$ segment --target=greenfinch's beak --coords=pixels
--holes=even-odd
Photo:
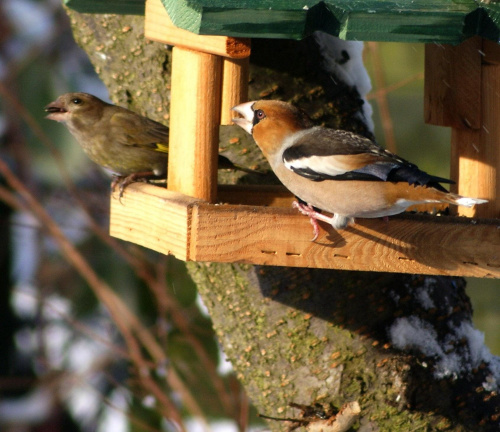
[[[60,121],[64,120],[67,111],[63,105],[58,101],[60,100],[56,100],[45,107],[44,110],[49,113],[46,117],[46,118],[51,120]]]

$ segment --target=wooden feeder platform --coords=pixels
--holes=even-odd
[[[466,1],[457,3],[449,0],[387,2],[344,0],[319,2],[315,1],[275,0],[276,7],[258,8],[266,2],[255,0],[240,1],[237,9],[230,0],[195,0],[188,2],[169,0],[147,0],[145,6],[145,37],[173,46],[172,68],[168,189],[138,183],[128,186],[122,199],[111,198],[111,235],[187,261],[227,262],[337,269],[500,278],[500,111],[500,53],[498,23],[500,6]],[[427,42],[425,65],[425,122],[452,128],[451,158],[452,178],[457,182],[454,191],[466,196],[486,198],[490,203],[459,211],[459,216],[404,215],[393,217],[387,222],[377,219],[360,219],[347,229],[338,231],[323,223],[319,238],[311,243],[312,230],[309,220],[290,207],[293,197],[281,187],[225,186],[217,185],[218,126],[231,123],[230,107],[247,100],[250,39],[240,36],[300,38],[317,29],[353,39]],[[206,37],[192,32],[213,34]],[[66,0],[74,5],[80,0]]]
[[[111,235],[187,261],[231,262],[286,266],[424,274],[457,275],[480,277],[500,277],[500,237],[498,220],[473,220],[463,217],[405,216],[391,217],[388,222],[378,219],[359,219],[358,223],[338,232],[320,221],[322,229],[317,240],[311,243],[312,229],[308,219],[291,208],[292,196],[274,201],[274,191],[263,191],[259,187],[257,201],[263,202],[267,196],[270,206],[240,204],[243,200],[251,203],[257,195],[251,188],[237,187],[219,187],[220,195],[225,202],[233,200],[238,204],[213,204],[176,192],[146,184],[136,183],[128,186],[120,203],[116,196],[112,199],[111,218]]]

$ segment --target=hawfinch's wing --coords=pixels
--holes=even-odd
[[[315,181],[322,181],[327,179],[344,180],[362,180],[404,182],[411,184],[427,185],[443,189],[438,182],[452,182],[449,180],[432,176],[420,170],[417,166],[382,148],[369,139],[357,134],[347,131],[316,127],[306,131],[298,132],[294,138],[291,145],[283,151],[283,162],[287,168],[300,175]]]

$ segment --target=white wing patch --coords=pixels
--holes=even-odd
[[[297,170],[307,170],[326,175],[333,176],[344,174],[351,169],[346,167],[344,163],[338,159],[338,155],[333,155],[329,156],[305,156],[300,158],[287,160],[283,158],[283,162],[286,168],[292,171]],[[321,128],[317,126],[311,129],[308,129],[297,132],[288,137],[284,142],[283,149],[283,153],[289,148],[293,147],[295,143],[301,140],[304,136],[309,135],[315,130]]]
[[[285,166],[290,170],[309,170],[313,172],[330,176],[335,176],[344,174],[350,170],[334,156],[312,156],[310,157],[304,157],[297,159],[284,161]]]

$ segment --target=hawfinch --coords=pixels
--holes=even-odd
[[[169,128],[160,123],[121,107],[109,104],[90,94],[84,93],[68,93],[62,95],[56,100],[45,107],[48,119],[64,123],[91,160],[110,171],[115,175],[112,188],[120,184],[120,197],[127,185],[138,179],[145,178],[165,177],[167,168],[169,133]],[[239,169],[246,172],[252,172],[244,167],[234,165],[231,161],[223,156],[219,156],[219,168],[226,168]]]
[[[280,101],[262,100],[244,103],[233,108],[241,117],[233,119],[235,123],[251,134],[280,180],[301,202],[293,205],[310,218],[314,228],[314,241],[319,231],[316,220],[321,220],[331,224],[334,229],[343,229],[357,218],[373,218],[390,216],[405,211],[409,206],[426,203],[446,203],[470,207],[487,201],[482,199],[469,198],[447,192],[439,183],[453,183],[449,180],[429,175],[402,158],[380,147],[369,139],[352,132],[316,126],[304,112],[288,103]],[[320,213],[317,209],[332,213],[332,218]]]

